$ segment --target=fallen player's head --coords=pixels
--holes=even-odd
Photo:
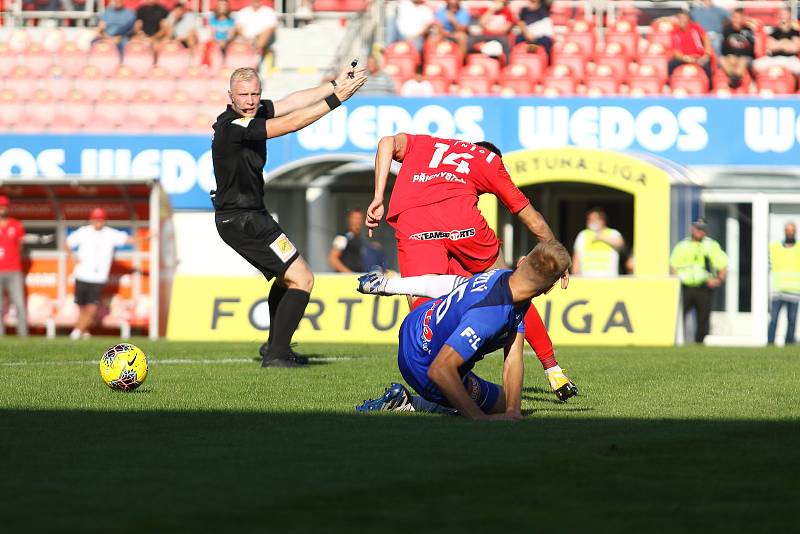
[[[475,143],[475,145],[483,148],[492,152],[501,158],[503,155],[501,151],[497,146],[492,143],[488,141],[482,141]]]
[[[561,277],[571,266],[572,262],[569,252],[560,242],[554,240],[546,242],[539,242],[527,256],[518,263],[516,271],[529,284],[534,296],[548,292]]]

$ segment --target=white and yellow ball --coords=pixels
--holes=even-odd
[[[148,372],[147,358],[141,349],[129,343],[120,343],[108,349],[103,355],[100,362],[100,373],[103,380],[111,389],[124,391],[132,391],[141,385],[146,379]]]

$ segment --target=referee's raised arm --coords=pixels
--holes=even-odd
[[[291,240],[265,208],[263,170],[266,161],[267,149],[266,140],[299,130],[317,120],[351,97],[366,81],[366,72],[362,69],[345,71],[335,81],[292,94],[276,102],[261,98],[262,84],[254,68],[241,68],[231,74],[229,95],[231,103],[213,124],[212,157],[217,188],[212,193],[216,228],[222,240],[262,273],[267,280],[275,279],[267,297],[270,319],[269,337],[259,348],[263,367],[298,367],[307,363],[307,359],[295,353],[290,347],[292,337],[305,311],[314,282],[314,274]]]

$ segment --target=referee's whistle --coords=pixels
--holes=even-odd
[[[356,57],[351,63],[351,68],[354,70],[358,63],[358,60]],[[354,78],[354,73],[355,72],[351,71],[348,73],[348,77],[352,79]]]

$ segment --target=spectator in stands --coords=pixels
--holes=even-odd
[[[251,43],[254,48],[262,55],[266,55],[274,41],[275,34],[278,24],[277,16],[273,8],[263,4],[261,0],[252,0],[250,6],[247,6],[238,11],[235,15],[237,35],[241,38]]]
[[[697,3],[690,9],[690,17],[704,29],[712,45],[713,50],[719,55],[721,51],[722,37],[722,33],[725,23],[728,21],[729,15],[727,10],[717,5],[711,0],[703,0],[702,3]]]
[[[136,12],[136,20],[133,31],[135,37],[148,40],[155,46],[168,36],[168,29],[166,23],[166,19],[169,13],[165,7],[160,4],[155,0],[144,0]]]
[[[510,0],[496,0],[480,15],[479,22],[481,29],[480,35],[470,35],[468,47],[471,51],[476,44],[497,41],[502,47],[503,53],[507,56],[510,51],[509,35],[516,22],[516,20],[509,6]]]
[[[133,238],[123,231],[106,226],[106,211],[98,207],[91,210],[89,218],[90,224],[79,228],[68,235],[65,246],[68,262],[72,260],[73,249],[76,249],[77,262],[73,272],[75,283],[75,302],[79,307],[80,313],[75,326],[70,335],[71,339],[90,338],[90,330],[94,324],[97,310],[103,290],[108,280],[115,248],[136,243],[150,237]]]
[[[367,68],[368,76],[367,80],[361,89],[359,94],[368,95],[396,95],[396,87],[393,78],[383,71],[381,58],[377,55],[373,54],[367,58]]]
[[[433,86],[430,81],[423,79],[423,68],[421,65],[416,68],[415,77],[409,79],[404,82],[400,90],[401,96],[408,97],[428,97],[433,96],[435,92]]]
[[[435,15],[433,9],[426,4],[424,0],[399,0],[397,7],[397,14],[395,22],[398,36],[398,40],[404,40],[411,41],[418,50],[422,51],[425,40],[434,26],[435,20]]]
[[[4,195],[0,195],[0,336],[5,335],[5,325],[2,317],[4,292],[7,292],[16,310],[18,319],[17,334],[24,337],[28,335],[28,330],[25,300],[24,277],[22,271],[22,244],[25,233],[23,225],[15,218],[9,216],[10,199]]]
[[[779,66],[787,68],[796,75],[800,74],[800,60],[797,56],[800,51],[800,33],[792,22],[790,11],[786,9],[781,9],[779,14],[778,25],[772,29],[767,38],[766,49],[766,56],[757,59],[754,63],[754,69],[758,71],[766,70],[774,66]]]
[[[441,39],[446,39],[456,43],[459,47],[463,56],[467,54],[468,28],[471,18],[469,12],[461,6],[461,0],[447,0],[446,5],[439,8],[436,14],[435,24],[437,41],[431,44],[435,44]]]
[[[197,43],[198,38],[197,34],[197,30],[200,24],[199,16],[193,11],[187,9],[183,0],[179,0],[175,5],[166,20],[167,34],[170,39],[181,42],[187,48],[193,51]]]
[[[677,15],[677,24],[672,33],[673,58],[668,62],[668,72],[670,76],[678,66],[686,64],[694,64],[700,67],[706,72],[710,86],[712,77],[711,62],[712,50],[707,36],[702,27],[691,19],[688,10],[681,10]]]
[[[741,81],[753,62],[755,53],[755,34],[751,25],[745,18],[743,8],[738,8],[733,11],[730,22],[726,24],[723,30],[723,38],[721,49],[720,65],[724,72],[728,75],[730,88],[740,88]]]
[[[235,38],[237,33],[236,24],[231,13],[230,4],[228,0],[218,0],[214,10],[209,17],[208,24],[212,32],[213,39],[224,53],[227,47]]]
[[[540,46],[544,48],[550,62],[554,33],[554,27],[550,15],[550,10],[549,5],[545,4],[542,0],[529,0],[527,5],[520,9],[518,25],[520,32],[517,38],[517,43],[526,42],[535,47]]]
[[[354,272],[365,272],[368,267],[365,263],[365,250],[368,244],[362,235],[362,231],[365,219],[365,213],[359,209],[350,209],[347,214],[347,231],[334,237],[328,260],[331,267],[337,272],[349,273]]]
[[[132,32],[136,21],[136,14],[131,10],[125,7],[124,0],[112,0],[111,5],[107,6],[97,26],[97,39],[109,39],[115,41],[121,51]]]

